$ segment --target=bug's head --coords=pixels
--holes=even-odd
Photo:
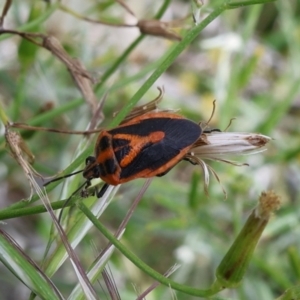
[[[97,162],[95,157],[91,156],[90,156],[86,158],[86,165],[84,170],[83,171],[83,177],[87,179],[87,180],[91,180],[94,178],[99,178],[100,174],[99,164]]]

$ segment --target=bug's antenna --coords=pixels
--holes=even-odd
[[[89,180],[86,180],[83,184],[79,186],[79,188],[75,190],[67,200],[66,200],[61,208],[61,210],[59,214],[58,220],[59,224],[61,221],[63,210],[67,205],[70,201],[73,196],[79,191],[87,184],[89,184]]]
[[[78,171],[77,171],[63,176],[55,178],[56,179],[51,180],[48,182],[42,185],[45,186],[46,186],[51,183],[65,178],[69,177],[82,172],[85,170],[83,169]]]
[[[228,125],[224,130],[224,131],[228,131],[226,130],[231,126],[232,122],[237,118],[231,118]]]
[[[202,129],[204,132],[205,130],[205,129],[208,125],[212,119],[214,115],[216,108],[216,100],[214,100],[213,103],[213,107],[211,115],[208,121],[206,122],[205,123],[204,129],[203,127]],[[201,125],[201,122],[198,124]]]

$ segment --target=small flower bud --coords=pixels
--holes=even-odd
[[[214,285],[229,288],[236,287],[241,281],[252,257],[254,251],[263,231],[266,226],[273,211],[278,209],[280,205],[279,197],[272,191],[262,193],[259,200],[259,204],[252,212],[243,228],[217,269],[216,274],[217,279]]]

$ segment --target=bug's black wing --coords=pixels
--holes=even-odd
[[[140,123],[131,125],[124,127],[124,133],[134,134],[135,135],[146,136],[155,131],[163,131],[165,134],[164,138],[159,142],[155,143],[148,143],[144,146],[131,163],[122,169],[120,176],[120,178],[126,178],[147,169],[151,170],[155,170],[161,167],[176,157],[184,149],[190,146],[198,139],[201,134],[201,129],[199,125],[189,120],[185,119],[158,118],[144,120]],[[177,161],[175,159],[174,164],[175,165]]]

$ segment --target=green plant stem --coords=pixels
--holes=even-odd
[[[208,297],[218,293],[221,289],[219,286],[218,289],[214,288],[209,289],[205,290],[196,289],[189,286],[183,285],[175,282],[169,279],[152,269],[134,254],[123,245],[117,238],[106,229],[104,225],[101,224],[98,220],[82,202],[78,202],[77,205],[80,210],[84,213],[93,224],[118,250],[134,264],[154,279],[163,284],[176,290],[192,295],[202,297]]]
[[[228,9],[234,9],[242,6],[246,6],[258,4],[267,4],[265,3],[274,2],[278,0],[228,0],[227,3]]]
[[[145,35],[141,34],[136,40],[131,43],[131,44],[113,64],[102,76],[101,78],[101,82],[97,85],[96,84],[95,91],[97,92],[102,88],[104,84],[107,80],[118,68],[126,59],[136,46],[144,39]],[[154,19],[160,19],[168,7],[171,1],[172,0],[165,0],[161,7],[155,16]]]
[[[133,96],[129,102],[119,113],[110,125],[113,127],[120,123],[125,117],[133,108],[142,97],[155,82],[172,64],[175,60],[188,46],[199,34],[205,27],[215,19],[224,11],[228,8],[226,4],[222,4],[217,8],[210,14],[200,23],[188,32],[187,33],[182,40],[173,50],[166,58],[162,63],[152,74],[141,87]]]
[[[0,211],[0,221],[14,218],[43,213],[47,212],[47,211],[44,205],[36,205],[38,206],[31,207],[27,207],[16,209],[5,209]],[[62,200],[50,203],[53,210],[61,209],[63,207],[68,207],[74,204],[73,198],[66,206],[65,203],[66,200]]]
[[[82,104],[84,103],[84,99],[78,98],[76,99],[58,107],[54,109],[38,115],[32,118],[27,124],[33,126],[37,126],[43,123],[44,122],[51,120],[59,115],[69,111],[78,107]],[[4,142],[4,137],[0,137],[0,143]]]
[[[113,64],[101,77],[101,82],[98,83],[95,88],[95,91],[98,92],[100,91],[104,84],[107,80],[118,68],[125,60],[135,47],[143,40],[144,36],[145,35],[140,35],[136,40],[132,42],[129,46],[122,54]]]
[[[3,103],[1,97],[0,100],[0,119],[4,126],[8,125],[9,121],[9,119],[5,111]],[[3,140],[4,142],[4,137],[2,138]]]
[[[116,117],[111,124],[111,127],[117,126],[125,117],[132,109],[142,97],[155,82],[171,65],[175,60],[188,46],[199,34],[204,28],[226,10],[254,4],[262,4],[277,1],[275,0],[245,0],[243,1],[226,1],[218,7],[211,13],[200,23],[188,32],[184,37],[180,43],[179,43],[165,60],[152,74],[141,87],[133,96],[129,102],[119,113]]]
[[[77,159],[72,162],[61,174],[62,175],[71,173],[75,169],[80,166],[87,156],[91,153],[93,146],[94,145],[91,145],[81,153],[77,158]],[[33,195],[32,199],[28,199],[22,200],[16,203],[11,205],[5,209],[1,210],[1,213],[4,213],[10,211],[8,210],[13,210],[22,208],[27,206],[32,203],[36,202],[40,198],[36,195]],[[58,182],[54,182],[48,187],[47,188],[47,192],[49,192],[54,189],[57,185],[61,183],[60,181],[56,181]]]

